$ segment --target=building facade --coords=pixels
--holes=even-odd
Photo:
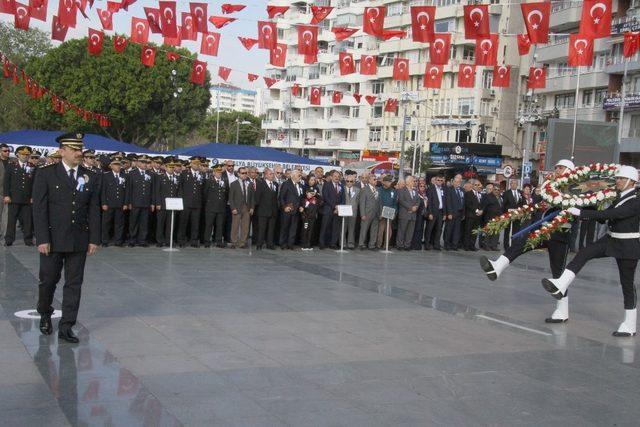
[[[244,89],[228,84],[218,84],[212,86],[210,90],[212,96],[211,98],[210,111],[236,111],[249,113],[258,116],[262,115],[263,109],[263,105],[262,89],[257,91]]]

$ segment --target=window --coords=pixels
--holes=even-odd
[[[475,54],[475,47],[465,45],[463,48],[463,60],[474,60]]]
[[[351,107],[351,117],[354,118],[358,118],[359,116],[359,107]]]
[[[640,76],[634,76],[631,81],[628,87],[626,87],[626,92],[636,93],[640,92]]]
[[[493,71],[484,71],[483,74],[483,81],[482,79],[483,88],[487,89],[491,89],[492,87]]]
[[[595,89],[595,105],[602,105],[604,100],[607,97],[608,89],[606,88]]]
[[[384,84],[385,83],[377,81],[379,82],[372,82],[372,93],[375,94],[379,94],[384,92]]]
[[[455,30],[455,19],[451,18],[451,19],[436,20],[435,25],[435,32],[438,33],[446,33],[451,32]]]
[[[630,120],[630,124],[628,137],[635,138],[636,138],[640,137],[640,115],[631,115]]]
[[[436,3],[436,5],[440,7],[443,6],[447,6],[459,4],[461,3],[461,0],[437,0]]]
[[[480,102],[480,115],[483,116],[487,116],[491,115],[491,101],[486,99],[482,99]]]
[[[381,127],[370,127],[369,132],[369,141],[372,142],[380,142],[381,138]]]
[[[324,139],[327,140],[327,141],[332,139],[332,131],[330,130],[326,130],[324,134]]]
[[[474,98],[459,98],[458,101],[458,114],[461,115],[473,115],[474,113]]]
[[[554,105],[555,107],[560,109],[563,108],[573,108],[575,104],[575,94],[573,93],[570,93],[566,94],[560,94],[555,96],[555,100]]]
[[[593,90],[585,90],[583,93],[582,107],[587,107],[592,105],[593,97]]]
[[[401,2],[397,2],[399,3],[394,3],[387,6],[386,16],[392,16],[401,15],[403,12],[403,6]]]
[[[373,118],[377,118],[382,117],[383,113],[383,108],[382,104],[377,103],[373,105],[372,112],[372,116]]]

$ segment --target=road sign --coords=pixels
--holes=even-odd
[[[506,178],[510,178],[513,174],[513,168],[509,165],[508,165],[504,167],[503,172],[503,176]]]
[[[523,174],[526,176],[530,174],[532,170],[532,162],[528,161],[530,162],[525,162],[523,168]]]

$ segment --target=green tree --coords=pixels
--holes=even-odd
[[[238,139],[239,145],[254,145],[259,146],[264,133],[261,129],[261,119],[246,112],[224,112],[220,111],[218,137],[220,143],[235,144],[236,138],[236,132],[239,128]],[[216,142],[216,131],[217,113],[214,109],[207,117],[200,128],[200,135],[211,142]],[[238,128],[237,120],[241,123],[245,120],[251,124],[240,124]]]
[[[416,154],[414,170],[417,175],[419,169],[421,174],[424,174],[426,170],[432,166],[432,162],[429,155],[429,151],[423,150],[421,158],[420,155],[420,148],[423,146],[419,146]],[[414,145],[410,145],[405,150],[405,168],[410,170],[412,167],[414,159],[413,160]]]
[[[115,53],[111,37],[105,37],[102,54],[98,56],[89,56],[87,48],[87,38],[70,40],[51,50],[43,57],[34,58],[27,66],[27,72],[44,86],[70,102],[87,110],[108,115],[112,125],[107,128],[100,128],[95,121],[85,122],[78,115],[68,112],[61,116],[53,112],[48,102],[33,102],[33,110],[38,126],[43,128],[101,132],[112,138],[147,147],[155,143],[169,147],[182,146],[183,142],[204,120],[210,100],[210,78],[208,73],[203,87],[190,82],[192,62],[188,60],[169,61],[163,51],[157,50],[154,67],[144,67],[140,61],[142,47],[136,44],[128,44],[123,54]],[[177,49],[162,47],[177,52],[186,57],[196,57],[185,49]]]
[[[43,56],[51,47],[48,34],[36,29],[28,31],[18,30],[6,23],[0,21],[0,51],[21,70],[30,59]],[[34,127],[34,122],[31,112],[31,104],[22,84],[15,85],[12,80],[1,78],[0,83],[0,91],[2,102],[0,102],[0,132],[4,131]]]

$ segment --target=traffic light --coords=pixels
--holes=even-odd
[[[516,176],[517,176],[521,177],[522,175],[522,167],[520,166],[518,166],[516,172]]]

